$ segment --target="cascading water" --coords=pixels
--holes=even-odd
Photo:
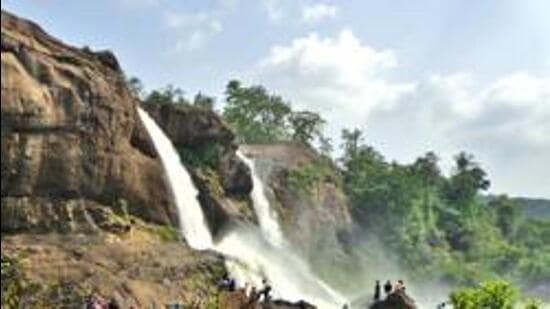
[[[266,278],[274,288],[273,293],[276,298],[281,298],[289,301],[296,302],[303,300],[314,304],[319,308],[341,308],[346,301],[338,294],[312,274],[307,264],[290,250],[285,248],[276,247],[264,238],[258,230],[251,227],[240,226],[228,232],[216,246],[216,250],[229,258],[228,267],[232,275],[241,283],[248,282],[261,287],[261,279]]]
[[[340,308],[346,301],[338,294],[312,274],[307,264],[295,254],[284,239],[275,214],[270,207],[269,201],[265,195],[263,185],[254,168],[254,162],[239,153],[240,158],[249,166],[253,174],[254,188],[251,196],[254,203],[254,207],[260,223],[260,229],[254,226],[244,225],[237,225],[223,235],[219,243],[214,244],[201,207],[197,199],[198,193],[188,172],[183,165],[176,150],[168,138],[156,123],[145,111],[138,109],[138,113],[151,137],[161,160],[166,173],[168,182],[176,203],[182,232],[188,244],[193,248],[199,250],[212,249],[226,256],[228,269],[234,277],[242,283],[249,282],[259,285],[264,277],[273,285],[275,296],[291,301],[297,301],[304,300],[314,304],[320,308]]]
[[[178,215],[183,235],[190,246],[197,250],[204,250],[212,248],[213,245],[212,238],[201,207],[197,199],[198,195],[198,191],[195,187],[189,174],[181,162],[179,155],[172,143],[157,124],[146,112],[139,108],[138,113],[150,136],[159,155],[164,168],[170,189],[178,209]]]
[[[232,271],[232,275],[242,282],[244,281],[259,284],[261,277],[268,278],[275,288],[275,295],[291,301],[307,300],[315,304],[320,308],[338,308],[345,302],[342,297],[314,275],[311,271],[308,264],[298,256],[294,252],[284,237],[275,212],[271,209],[269,200],[266,195],[264,186],[255,166],[255,162],[238,151],[237,156],[249,167],[253,181],[253,190],[251,194],[254,209],[258,218],[261,234],[254,227],[238,226],[227,233],[216,247],[221,252],[235,261],[228,264],[228,268]]]
[[[263,183],[258,175],[254,161],[245,156],[242,152],[237,151],[237,155],[250,169],[253,182],[253,189],[251,193],[251,197],[254,209],[257,216],[262,233],[273,245],[280,247],[284,246],[284,239],[283,234],[279,225],[276,213],[271,209],[269,201],[265,193],[265,189]]]

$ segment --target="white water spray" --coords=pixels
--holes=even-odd
[[[194,185],[190,176],[181,161],[178,153],[169,139],[153,119],[144,111],[138,107],[138,113],[150,136],[159,155],[164,168],[170,189],[178,209],[178,215],[183,235],[190,246],[197,250],[204,250],[212,248],[212,238],[204,217],[202,209],[197,199],[198,192]]]
[[[282,231],[279,225],[277,213],[271,209],[269,201],[266,195],[264,186],[256,170],[255,162],[247,157],[239,151],[237,151],[237,155],[250,169],[253,182],[253,189],[250,194],[255,212],[257,216],[262,233],[272,244],[278,247],[282,247],[285,243]]]
[[[304,300],[315,305],[319,308],[341,308],[345,301],[340,295],[332,290],[312,273],[308,265],[290,250],[286,248],[276,247],[263,237],[256,228],[242,225],[228,232],[216,246],[216,250],[225,255],[229,260],[227,264],[229,270],[239,283],[248,282],[260,287],[262,278],[267,278],[273,287],[274,298],[281,298],[293,302]]]

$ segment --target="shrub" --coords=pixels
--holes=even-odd
[[[518,291],[507,282],[498,280],[500,281],[491,281],[483,283],[477,288],[465,288],[452,293],[450,299],[455,309],[513,309],[518,299]]]

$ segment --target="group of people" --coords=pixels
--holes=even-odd
[[[374,301],[380,301],[382,297],[382,288],[383,288],[385,295],[387,296],[393,293],[400,292],[404,292],[406,288],[403,280],[398,280],[395,284],[395,285],[389,280],[387,280],[383,287],[382,286],[379,280],[376,280],[374,295]]]
[[[272,287],[271,287],[266,279],[265,278],[262,282],[263,287],[259,291],[255,285],[248,283],[245,284],[245,295],[247,296],[250,303],[261,302],[259,301],[266,303],[270,301],[271,301],[271,297]]]
[[[245,284],[244,288],[244,292],[250,304],[261,301],[262,302],[270,302],[271,298],[272,287],[265,278],[262,282],[263,287],[259,291],[255,285],[248,283]],[[220,288],[227,291],[231,292],[235,292],[237,290],[237,286],[236,282],[234,278],[230,278],[226,272],[222,278],[220,284]]]

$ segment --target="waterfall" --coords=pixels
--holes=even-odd
[[[198,195],[198,191],[194,185],[190,176],[181,161],[178,153],[172,143],[153,119],[144,111],[140,108],[138,108],[139,115],[149,134],[160,157],[171,192],[178,210],[178,217],[182,232],[189,246],[197,250],[204,250],[212,248],[212,238],[201,207],[197,199]]]
[[[277,214],[272,208],[265,192],[264,184],[259,175],[253,160],[245,156],[242,152],[238,151],[237,155],[250,169],[253,182],[253,189],[251,196],[260,227],[260,232],[253,228],[244,226],[239,226],[228,232],[216,246],[218,251],[236,261],[228,264],[228,268],[235,277],[241,281],[260,283],[260,278],[265,277],[273,284],[275,295],[291,301],[307,300],[320,308],[340,308],[345,301],[341,295],[334,291],[312,273],[309,266],[302,258],[295,254],[295,251],[285,239],[279,224]]]
[[[271,209],[269,201],[265,193],[265,189],[262,181],[257,173],[255,162],[247,157],[239,151],[237,151],[237,155],[250,169],[253,182],[253,189],[250,195],[253,202],[253,206],[259,222],[260,228],[264,236],[274,245],[280,247],[284,245],[284,237],[278,222],[278,217],[275,211]]]
[[[242,284],[246,282],[254,283],[257,287],[261,288],[261,282],[265,277],[272,284],[274,291],[274,296],[290,301],[297,301],[304,300],[313,304],[320,308],[340,308],[345,302],[341,296],[313,275],[307,263],[295,254],[284,238],[278,223],[276,214],[272,211],[269,201],[265,195],[262,180],[257,176],[253,161],[239,153],[240,158],[251,168],[254,184],[254,189],[251,195],[256,213],[259,219],[260,227],[244,224],[237,225],[220,236],[221,240],[214,244],[200,204],[197,199],[198,193],[187,170],[181,162],[178,153],[168,138],[152,118],[143,109],[138,109],[139,115],[149,133],[162,162],[168,183],[174,198],[183,235],[190,246],[197,250],[211,249],[225,256],[227,261],[226,265],[231,274]]]

